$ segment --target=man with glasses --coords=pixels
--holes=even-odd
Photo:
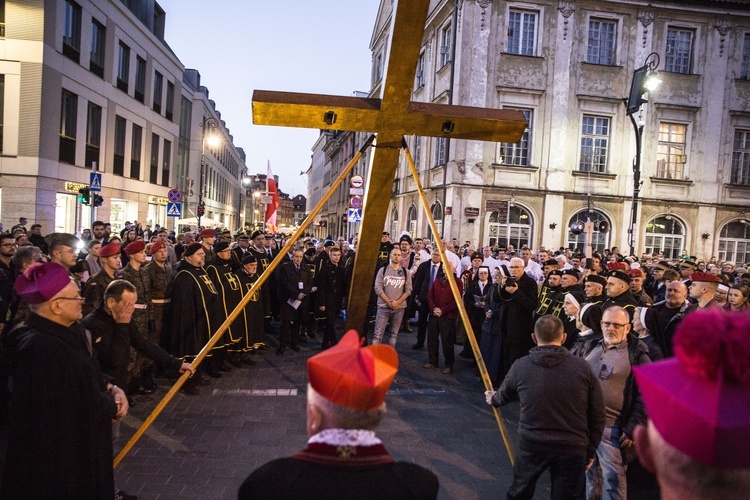
[[[49,251],[50,261],[59,264],[68,270],[76,264],[78,254],[76,249],[80,240],[74,235],[67,233],[52,233],[44,237],[49,247]]]
[[[3,481],[0,490],[5,498],[114,498],[114,487],[112,433],[112,420],[124,418],[129,406],[124,392],[103,376],[92,356],[94,348],[78,321],[82,318],[82,299],[67,270],[56,263],[39,263],[30,267],[16,282],[16,294],[30,304],[31,314],[25,323],[1,339],[13,361],[13,405]]]
[[[606,411],[606,424],[602,439],[597,449],[593,466],[588,470],[586,480],[587,498],[618,499],[627,499],[626,473],[627,463],[634,458],[633,440],[635,427],[647,421],[642,399],[635,385],[632,367],[650,363],[647,347],[633,335],[629,335],[631,328],[629,312],[618,306],[611,306],[604,311],[601,322],[603,336],[585,358],[598,378],[603,392]]]

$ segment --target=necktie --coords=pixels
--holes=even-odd
[[[434,265],[434,263],[431,267],[431,271],[429,284],[430,284],[431,286],[435,279],[437,270],[437,265]]]

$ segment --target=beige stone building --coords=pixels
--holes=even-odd
[[[635,253],[660,251],[675,258],[684,249],[697,256],[750,262],[750,225],[745,217],[750,209],[750,1],[562,1],[432,0],[414,82],[413,100],[417,101],[522,110],[529,125],[520,143],[510,144],[414,137],[407,138],[440,229],[447,236],[483,244],[582,248],[584,236],[569,233],[569,224],[578,220],[607,221],[610,231],[594,233],[594,246],[600,250],[614,246],[628,251],[634,181],[633,162],[636,152],[636,136],[625,106],[635,70],[654,52],[659,58],[658,74],[663,83],[633,117],[643,125],[640,197],[634,234]],[[403,155],[394,184],[388,226],[392,234],[406,229],[417,235],[432,236]],[[388,49],[392,2],[382,0],[370,43],[373,55],[372,96],[379,96]]]

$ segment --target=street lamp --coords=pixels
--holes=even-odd
[[[201,124],[202,130],[202,149],[200,169],[199,186],[197,214],[197,225],[200,230],[201,219],[205,212],[205,204],[203,200],[205,185],[205,152],[207,142],[210,147],[216,147],[221,143],[221,139],[216,132],[219,127],[219,121],[212,117],[204,117]]]
[[[640,179],[641,171],[641,160],[643,129],[644,125],[642,121],[638,122],[633,115],[641,110],[641,105],[649,101],[644,95],[657,89],[661,81],[656,70],[660,61],[659,55],[654,52],[647,56],[643,66],[634,71],[629,97],[626,101],[627,111],[634,129],[636,140],[636,155],[633,163],[634,183],[631,213],[631,222],[628,230],[630,251],[630,256],[635,255],[635,228],[637,220],[637,210],[640,188],[642,183]]]

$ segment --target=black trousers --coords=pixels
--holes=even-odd
[[[417,333],[417,337],[416,344],[423,346],[425,342],[427,333],[428,322],[429,314],[429,305],[427,300],[425,299],[420,306],[415,305],[416,309],[418,313]]]
[[[319,314],[323,316],[324,330],[322,345],[323,348],[327,348],[336,344],[338,340],[335,330],[336,320],[338,313],[337,309],[332,309],[326,308],[325,311],[319,311]]]
[[[307,314],[302,315],[298,315],[295,320],[282,319],[281,323],[280,340],[279,346],[284,348],[289,345],[296,347],[299,342],[299,338],[302,325]]]
[[[442,344],[443,355],[445,359],[445,368],[452,368],[455,361],[455,352],[454,348],[455,340],[455,328],[456,318],[437,317],[431,314],[428,329],[428,348],[429,360],[433,365],[438,366],[439,354],[439,345]]]
[[[585,473],[586,461],[585,456],[576,456],[572,457],[527,450],[520,445],[516,454],[513,481],[507,493],[507,499],[533,499],[537,481],[546,469],[550,469],[551,481],[551,498],[556,500],[585,499]]]

